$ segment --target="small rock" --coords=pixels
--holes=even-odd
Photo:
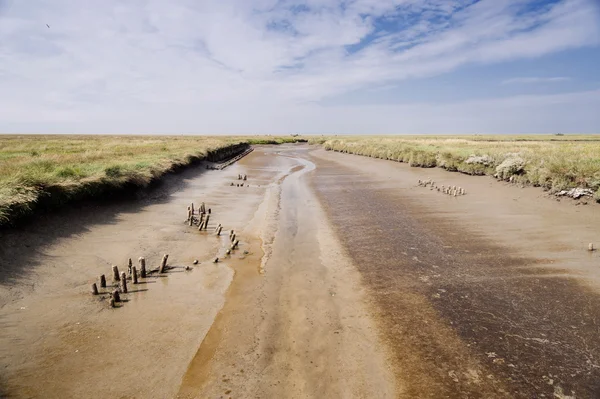
[[[194,265],[198,264],[198,260],[197,259],[193,261],[193,263]]]

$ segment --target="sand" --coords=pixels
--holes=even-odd
[[[12,397],[122,397],[126,398],[283,397],[403,397],[597,397],[600,392],[599,354],[600,280],[598,252],[587,252],[588,242],[600,241],[596,228],[600,220],[596,206],[549,199],[538,188],[523,189],[485,177],[475,177],[327,151],[306,145],[262,147],[223,171],[191,170],[168,179],[162,186],[137,200],[106,204],[88,204],[50,216],[44,216],[25,228],[0,233],[0,323],[0,393]],[[89,294],[90,284],[114,263],[123,269],[128,259],[143,256],[155,267],[165,252],[174,268],[165,277],[153,277],[131,288],[122,307],[110,310],[105,299]],[[196,231],[184,223],[187,207],[191,201],[212,207],[211,226],[221,223],[225,229],[222,237]],[[431,178],[438,184],[466,187],[468,195],[454,198],[416,185],[417,180]],[[241,243],[231,256],[226,256],[228,230],[234,228]],[[230,187],[240,173],[249,175],[248,187]]]

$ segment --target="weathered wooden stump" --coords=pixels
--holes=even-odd
[[[138,261],[140,265],[140,274],[141,278],[146,278],[146,269],[145,258],[141,257],[138,260]]]
[[[100,278],[100,284],[101,288],[106,288],[106,280],[105,275],[101,275]]]
[[[132,271],[132,266],[133,268],[132,260],[130,257],[128,260],[128,273],[131,277]]]
[[[219,258],[218,257],[214,259],[213,263],[218,263],[219,262]]]
[[[120,277],[119,273],[118,266],[114,265],[112,266],[113,276],[113,280],[116,281],[120,281]]]
[[[97,295],[99,294],[98,289],[96,283],[93,283],[92,286],[92,293],[93,295]]]
[[[208,213],[210,216],[211,212],[211,208],[208,208]]]
[[[248,180],[247,179],[247,175],[244,175],[243,178],[244,181]]]
[[[202,213],[206,213],[206,207],[204,202],[203,201],[200,208],[200,212]]]
[[[112,298],[114,301],[115,302],[121,302],[120,295],[118,290],[114,290],[112,293]]]
[[[164,254],[164,256],[163,256],[159,270],[159,273],[164,273],[167,265],[168,256],[169,256],[168,254]]]
[[[194,215],[194,205],[192,201],[190,208],[191,210],[191,214]]]
[[[234,242],[236,237],[236,234],[235,233],[231,235],[230,240],[232,242]]]
[[[220,236],[222,230],[222,226],[219,226],[217,229],[216,235]]]
[[[589,243],[588,247],[588,251],[594,251],[594,247],[593,243]]]
[[[125,272],[124,271],[121,275],[122,292],[125,293],[127,293],[127,280]]]
[[[137,271],[136,267],[133,267],[132,270],[132,280],[133,284],[138,284],[138,280]]]
[[[231,250],[229,248],[226,252],[226,255],[230,255],[231,254]]]
[[[208,224],[210,217],[210,215],[206,214],[204,221],[203,227],[205,231],[206,229],[207,231]]]

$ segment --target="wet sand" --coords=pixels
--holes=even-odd
[[[537,189],[522,189],[483,178],[435,170],[409,168],[403,164],[320,150],[306,145],[262,147],[224,171],[191,170],[170,180],[141,201],[82,207],[43,218],[28,228],[1,233],[0,322],[0,394],[18,398],[114,396],[130,398],[279,397],[432,397],[560,397],[594,398],[600,396],[600,300],[599,254],[586,252],[587,242],[600,242],[596,228],[600,217],[593,207],[549,200]],[[111,263],[124,267],[128,257],[145,256],[150,266],[156,266],[164,252],[176,268],[165,277],[154,277],[132,289],[121,309],[108,309],[106,301],[89,294],[89,286],[101,272],[109,276]],[[184,225],[185,209],[191,201],[212,207],[211,227],[218,223],[235,230],[242,243],[232,256],[226,256],[227,232],[219,238]],[[467,188],[467,196],[454,198],[415,185],[418,178]],[[231,187],[238,173],[248,173],[250,187]]]

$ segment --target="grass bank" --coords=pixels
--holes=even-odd
[[[189,136],[135,136],[5,135],[0,137],[0,226],[9,224],[42,208],[59,207],[78,200],[103,196],[117,191],[145,187],[168,173],[206,159],[216,159],[238,144],[277,144],[300,140],[292,137],[225,137]]]
[[[475,135],[473,136],[407,136],[393,137],[389,136],[331,137],[312,138],[312,142],[323,144],[324,149],[408,163],[415,167],[437,167],[473,175],[488,175],[522,184],[538,186],[552,192],[579,187],[594,190],[596,201],[600,201],[600,136],[586,135],[559,135],[495,136]]]

